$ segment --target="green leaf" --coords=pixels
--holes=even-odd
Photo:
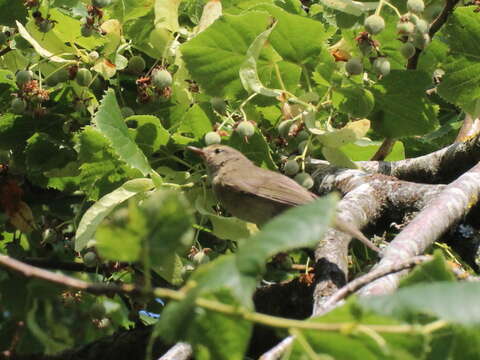
[[[173,32],[177,32],[179,28],[178,19],[178,8],[181,0],[155,0],[155,8],[154,6],[155,14],[155,27],[160,28],[165,28]]]
[[[32,172],[44,171],[62,167],[68,163],[68,162],[76,159],[74,151],[60,142],[48,135],[43,133],[37,133],[28,139],[26,148],[25,149],[27,165]]]
[[[382,296],[365,298],[359,300],[364,307],[375,311],[381,314],[410,318],[412,314],[425,314],[437,317],[440,319],[455,323],[471,326],[480,324],[480,310],[477,305],[480,294],[480,283],[470,282],[454,283],[456,282],[437,282],[435,283],[422,283],[400,289],[395,294]]]
[[[0,0],[0,24],[7,26],[14,26],[16,21],[17,20],[24,21],[28,14],[27,10],[25,6],[22,1]]]
[[[372,3],[365,3],[356,1],[348,0],[321,0],[321,3],[326,6],[339,11],[356,16],[361,16],[364,12],[375,9],[375,5]]]
[[[444,66],[445,74],[441,82],[438,87],[438,93],[446,100],[466,110],[472,101],[477,100],[480,96],[480,64],[477,59],[471,60],[461,56],[460,58]]]
[[[257,61],[260,55],[261,50],[265,45],[270,35],[276,24],[275,22],[269,25],[268,29],[258,35],[247,50],[247,57],[243,64],[240,67],[239,74],[242,84],[246,91],[250,93],[254,92],[269,97],[276,97],[283,93],[279,90],[273,90],[265,87],[260,81],[257,70]]]
[[[150,12],[155,2],[154,0],[124,0],[113,2],[111,9],[113,9],[111,13],[112,17],[118,19],[120,22],[125,23],[131,20],[134,20],[144,16]]]
[[[207,132],[212,131],[212,124],[210,120],[201,107],[197,103],[188,110],[183,119],[177,133],[185,135],[188,137],[192,136],[193,140],[198,140],[202,139]]]
[[[88,241],[92,239],[97,228],[101,222],[116,206],[140,192],[148,191],[154,187],[153,182],[149,179],[135,179],[127,182],[119,188],[103,197],[85,212],[78,226],[75,237],[75,250],[80,251],[85,247]]]
[[[97,127],[104,136],[110,140],[113,148],[122,160],[132,167],[141,171],[143,175],[147,175],[152,170],[144,154],[130,136],[128,129],[124,121],[113,89],[109,89],[104,97],[96,114],[94,120]]]
[[[447,22],[442,30],[442,38],[449,46],[452,53],[456,55],[461,55],[472,60],[480,58],[480,50],[478,46],[480,40],[480,13],[473,11],[477,8],[474,6],[468,6],[466,7],[458,7],[448,18]]]
[[[346,154],[351,161],[365,161],[370,160],[373,156],[379,149],[381,145],[381,142],[365,141],[361,140],[354,143],[346,144],[339,149]],[[390,161],[394,161],[401,160],[405,159],[405,149],[404,144],[400,141],[396,141],[394,147],[385,160]]]
[[[449,269],[445,259],[441,251],[437,250],[435,252],[432,260],[415,267],[413,271],[406,277],[402,279],[400,283],[400,287],[406,287],[417,284],[422,283],[429,283],[437,281],[455,281],[456,279],[452,272]]]
[[[191,328],[187,339],[192,345],[194,349],[195,358],[202,359],[235,360],[243,360],[245,352],[247,348],[253,324],[249,321],[222,314],[218,312],[201,309],[198,309],[193,320],[194,324]],[[230,293],[229,289],[223,289],[215,293],[211,293],[203,297],[211,300],[215,300],[225,304],[236,305],[237,303]]]
[[[370,91],[356,85],[333,89],[334,90],[332,98],[333,105],[339,109],[339,111],[349,114],[353,117],[358,118],[365,118],[370,114],[374,107],[374,96]]]
[[[238,75],[239,70],[249,46],[254,41],[255,37],[265,29],[269,20],[268,14],[263,12],[250,12],[243,15],[224,15],[204,31],[181,47],[182,54],[187,68],[194,78],[208,94],[215,96],[235,97],[244,94],[243,88]],[[259,72],[266,62],[260,62],[259,66]]]
[[[256,129],[254,135],[248,138],[248,143],[239,135],[236,132],[232,134],[228,140],[228,145],[235,148],[241,152],[251,160],[259,166],[273,170],[277,168],[271,156],[271,151],[267,142],[264,136]]]
[[[335,166],[342,168],[358,169],[358,166],[350,159],[348,157],[343,151],[337,148],[325,146],[322,149],[322,153],[326,160]]]
[[[164,272],[168,270],[166,266],[173,266],[176,264],[169,260],[175,253],[184,253],[191,247],[194,235],[193,226],[193,210],[183,194],[177,191],[158,190],[151,195],[139,205],[139,217],[143,217],[142,221],[145,225],[144,243],[148,250],[149,262],[154,269],[159,269]]]
[[[434,106],[430,102],[425,92],[427,88],[431,85],[431,79],[429,75],[420,71],[409,70],[403,71],[397,70],[393,70],[390,74],[377,83],[372,90],[375,97],[375,106],[374,111],[371,117],[373,128],[385,137],[398,138],[415,135],[422,135],[434,129],[438,123]]]
[[[182,340],[187,340],[191,329],[195,328],[196,324],[190,320],[195,317],[195,309],[194,302],[197,297],[205,295],[210,296],[220,291],[228,290],[235,300],[235,303],[246,308],[251,310],[253,307],[251,296],[256,286],[256,279],[243,276],[237,268],[234,255],[231,254],[222,256],[198,268],[192,275],[188,293],[185,299],[177,303],[173,302],[169,303],[163,312],[159,322],[157,324],[154,331],[163,338],[171,342]]]
[[[9,113],[0,116],[0,149],[5,150],[10,150],[10,149],[24,146],[24,142],[33,135],[34,131],[34,124],[32,118],[16,115]]]
[[[48,59],[50,61],[60,63],[70,63],[74,61],[68,60],[54,54],[50,51],[42,46],[44,44],[40,44],[27,30],[20,22],[16,21],[16,24],[18,28],[19,34],[32,45],[36,52],[41,56]],[[53,40],[49,42],[47,40],[46,44],[52,44]],[[51,38],[55,35],[50,35]]]
[[[241,272],[246,274],[255,276],[263,271],[265,261],[270,257],[280,252],[288,251],[297,248],[315,246],[323,237],[329,226],[331,226],[335,213],[336,196],[330,195],[316,200],[309,204],[290,209],[268,222],[262,230],[247,241],[243,243],[237,255],[237,263]]]
[[[255,10],[266,10],[278,23],[271,35],[269,41],[273,47],[283,59],[300,66],[308,64],[313,66],[317,65],[318,58],[322,52],[326,51],[324,43],[333,33],[333,29],[326,30],[322,23],[299,15],[291,14],[276,6],[264,3],[251,8]]]
[[[136,143],[147,156],[159,150],[161,146],[167,145],[170,135],[166,129],[162,125],[160,119],[155,116],[149,115],[133,115],[128,118],[126,122],[132,122],[136,125],[134,130],[132,130],[133,136]]]

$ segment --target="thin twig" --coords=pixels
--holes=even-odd
[[[388,267],[378,270],[379,271],[374,270],[353,280],[337,291],[323,304],[323,308],[328,311],[335,307],[338,303],[349,295],[355,292],[364,286],[380,278],[390,274],[405,270],[422,263],[431,260],[431,256],[417,256],[395,264],[392,264]]]

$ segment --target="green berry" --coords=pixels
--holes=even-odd
[[[385,22],[383,18],[379,15],[373,15],[370,16],[365,19],[364,26],[367,32],[373,35],[375,35],[379,33],[384,30],[385,26]]]
[[[415,30],[420,33],[426,33],[428,32],[428,28],[429,26],[427,21],[422,19],[418,19],[416,23]]]
[[[0,32],[0,46],[2,46],[6,44],[8,39],[7,35],[3,32]]]
[[[312,178],[308,173],[303,172],[298,174],[297,174],[294,179],[296,182],[307,189],[313,188],[314,182]]]
[[[171,85],[173,81],[172,76],[167,70],[161,69],[163,70],[157,70],[153,73],[153,77],[152,81],[155,86],[162,89]]]
[[[33,79],[33,72],[29,70],[21,70],[16,73],[16,81],[19,86],[21,86],[25,84]]]
[[[203,251],[199,251],[198,253],[193,256],[192,260],[195,265],[198,266],[209,262],[210,260],[209,256]]]
[[[291,159],[287,161],[284,166],[284,173],[287,175],[292,176],[298,173],[299,169],[300,169],[299,165],[297,161],[293,159]]]
[[[430,43],[430,36],[427,34],[423,34],[417,33],[416,35],[415,33],[412,40],[413,44],[416,48],[423,49]]]
[[[255,128],[253,124],[247,121],[243,121],[237,126],[236,131],[242,136],[247,137],[251,137],[255,132]]]
[[[54,24],[52,21],[48,20],[44,20],[38,24],[38,28],[40,32],[45,33],[49,32],[49,31],[53,28]]]
[[[388,75],[390,72],[390,63],[387,59],[383,57],[378,57],[380,58],[375,59],[373,63],[373,69],[376,74],[384,76]]]
[[[105,317],[106,313],[106,311],[105,306],[101,303],[94,303],[90,309],[89,311],[91,316],[96,319],[101,319]]]
[[[412,12],[415,13],[421,13],[424,11],[425,7],[425,5],[423,0],[408,0],[407,3],[407,9]]]
[[[129,107],[126,106],[121,108],[121,111],[123,118],[127,118],[131,116],[135,115],[135,113],[133,109]]]
[[[397,25],[397,32],[400,34],[405,35],[409,35],[413,33],[415,29],[415,25],[411,22],[409,21],[405,21],[407,22],[399,22]]]
[[[212,132],[205,133],[204,140],[207,146],[221,143],[221,139],[220,135],[216,132]]]
[[[210,100],[212,107],[215,111],[221,114],[225,114],[226,112],[227,105],[224,99],[220,97],[212,97]]]
[[[77,83],[81,86],[88,86],[92,80],[92,76],[91,71],[85,68],[80,68],[82,69],[79,69],[76,75],[76,79]]]
[[[285,120],[281,122],[280,123],[277,127],[277,129],[281,137],[286,138],[287,138],[291,127],[294,121],[295,120]]]
[[[11,103],[11,109],[14,114],[16,114],[20,115],[24,113],[27,107],[27,104],[25,100],[18,98],[14,98]]]
[[[67,70],[68,69],[63,68],[59,70],[54,74],[54,75],[58,83],[63,83],[69,80],[69,74]]]
[[[371,45],[369,41],[360,41],[358,44],[358,46],[361,52],[364,56],[368,56],[371,52],[373,50],[373,46]]]
[[[89,251],[85,253],[82,258],[83,258],[84,265],[87,267],[93,267],[97,266],[98,262],[98,258],[95,252],[91,251]]]
[[[93,33],[93,28],[87,24],[83,24],[81,27],[81,35],[84,37],[90,37]]]
[[[400,48],[400,52],[404,58],[405,57],[407,59],[411,58],[415,53],[415,47],[412,43],[408,42],[405,42]]]
[[[105,7],[111,4],[111,0],[92,0],[92,4],[94,7],[101,8]]]
[[[128,62],[127,71],[135,75],[139,75],[142,74],[145,69],[146,65],[145,60],[140,56],[134,56],[130,58]]]
[[[357,58],[352,58],[348,60],[345,66],[346,71],[351,75],[358,75],[362,73],[363,73],[363,65],[361,59]]]
[[[308,139],[309,137],[309,133],[307,131],[303,130],[301,131],[297,134],[297,137],[298,141],[303,141]]]
[[[100,56],[98,52],[96,51],[91,51],[88,55],[89,58],[91,62],[94,62],[98,60]]]
[[[300,154],[303,154],[308,143],[308,140],[303,140],[305,141],[302,141],[298,144],[297,149]]]

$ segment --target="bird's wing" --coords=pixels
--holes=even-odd
[[[240,179],[237,177],[234,184],[223,184],[246,193],[253,194],[259,197],[276,202],[291,206],[295,206],[305,204],[314,200],[317,196],[306,189],[293,180],[279,173],[263,169],[256,168],[255,175],[257,176],[245,176]]]

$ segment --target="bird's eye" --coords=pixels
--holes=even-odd
[[[221,153],[223,150],[219,149],[215,149],[214,153],[215,152],[217,154]]]

